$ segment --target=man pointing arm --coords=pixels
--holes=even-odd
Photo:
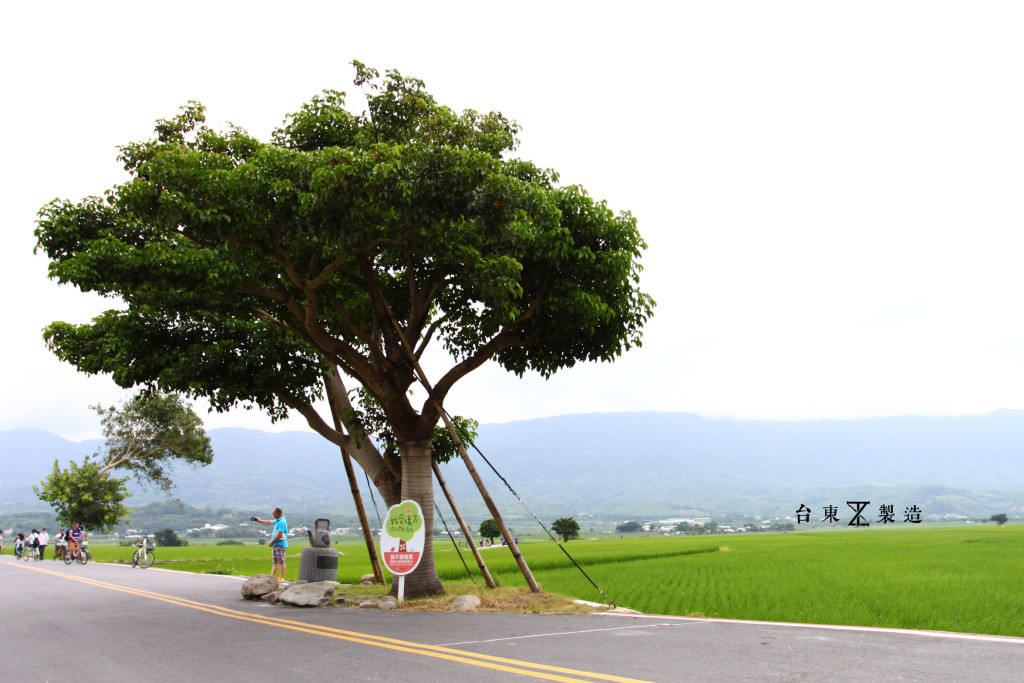
[[[271,576],[277,576],[279,582],[283,582],[286,568],[285,559],[285,554],[287,546],[287,523],[279,506],[272,511],[273,520],[266,520],[253,516],[252,521],[273,526],[269,543],[272,550],[272,567]]]

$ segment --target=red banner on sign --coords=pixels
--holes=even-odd
[[[385,565],[393,574],[400,575],[410,573],[418,564],[421,552],[384,552],[383,557]]]

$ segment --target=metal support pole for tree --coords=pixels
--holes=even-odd
[[[420,379],[431,399],[437,406],[443,421],[458,450],[492,517],[497,524],[504,538],[532,592],[541,592],[541,588],[535,579],[516,543],[504,522],[498,510],[456,432],[443,407],[433,396],[433,389],[400,327],[388,307],[387,311],[397,335],[402,344],[408,358],[418,374]]]
[[[480,570],[485,580],[487,587],[496,589],[497,585],[492,577],[473,539],[472,531],[465,522],[450,492],[438,466],[436,463],[431,463],[434,473],[450,507],[465,537]]]
[[[377,553],[375,544],[363,503],[351,459],[345,448],[340,448],[344,466],[357,512],[359,518],[372,567],[373,573],[376,581],[382,584],[386,583]],[[342,428],[341,421],[337,413],[335,402],[328,387],[327,392],[329,404],[336,428],[340,432]]]

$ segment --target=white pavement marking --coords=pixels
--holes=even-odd
[[[655,628],[664,626],[675,627],[681,625],[674,623],[664,623],[662,624],[651,624],[623,627],[619,627],[600,629],[593,629],[564,632],[557,632],[519,636],[482,640],[464,641],[440,645],[440,647],[447,647],[459,645],[479,644],[506,641],[557,636],[561,636],[622,630]]]
[[[764,621],[718,618],[669,616],[665,615],[618,614],[610,613],[596,613],[603,617],[623,617],[665,620],[666,619],[695,623],[712,623],[756,625],[836,630],[881,633],[901,634],[928,637],[1009,643],[1020,645],[1024,645],[1024,638],[1013,636],[992,635],[905,629],[882,627],[875,627]]]

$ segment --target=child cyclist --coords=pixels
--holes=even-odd
[[[23,533],[19,533],[15,540],[14,545],[15,557],[18,559],[22,559],[24,550],[25,542],[25,537]]]
[[[53,559],[56,560],[62,559],[67,549],[67,543],[65,537],[66,532],[65,529],[61,528],[59,533],[54,538],[55,546],[55,550]]]

